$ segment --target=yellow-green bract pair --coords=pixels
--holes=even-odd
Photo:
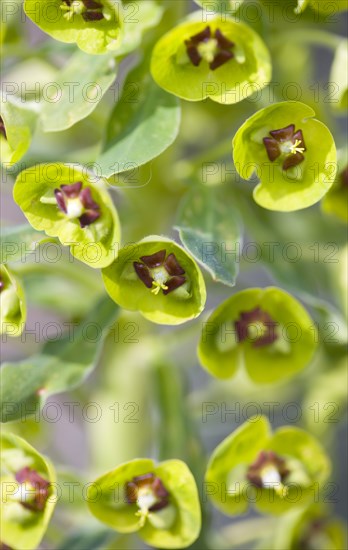
[[[261,206],[271,210],[288,212],[308,207],[319,201],[331,187],[335,179],[337,168],[337,157],[334,139],[326,126],[314,118],[315,113],[311,107],[299,102],[282,102],[270,106],[255,113],[239,128],[233,140],[233,158],[236,169],[242,178],[248,180],[255,172],[260,182],[253,191],[254,200]]]
[[[205,478],[205,492],[217,508],[228,515],[245,514],[251,502],[261,513],[282,514],[294,508],[302,507],[315,500],[315,496],[322,488],[330,473],[331,467],[330,462],[318,441],[305,431],[296,427],[284,426],[272,433],[270,425],[266,417],[261,416],[250,418],[225,439],[214,451],[209,461]]]
[[[317,344],[317,329],[309,314],[297,300],[283,290],[273,287],[263,289],[259,288],[247,289],[232,296],[221,304],[202,325],[202,332],[198,350],[198,354],[201,364],[212,375],[222,379],[233,377],[241,369],[245,369],[250,379],[257,383],[272,383],[292,376],[308,365],[314,354]]]
[[[21,172],[17,178],[14,188],[14,200],[20,207],[30,223],[35,229],[44,231],[49,237],[58,237],[62,244],[70,247],[71,254],[81,261],[94,268],[101,268],[110,264],[117,255],[120,241],[120,225],[118,215],[104,181],[80,166],[58,163],[39,164]]]
[[[102,476],[91,485],[88,495],[88,502],[91,512],[101,521],[117,531],[124,533],[138,532],[139,536],[149,545],[160,548],[185,548],[191,545],[198,537],[201,526],[201,514],[198,493],[195,481],[186,464],[179,460],[169,460],[156,464],[152,459],[136,459],[119,466],[114,470]]]
[[[0,504],[1,534],[1,542],[14,550],[36,550],[47,528],[56,503],[55,486],[56,478],[55,471],[51,463],[23,439],[13,434],[3,433],[1,437],[1,500]]]

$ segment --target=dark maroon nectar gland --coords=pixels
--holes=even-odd
[[[0,132],[7,141],[7,136],[5,127],[2,117],[0,117]]]
[[[286,494],[287,491],[284,483],[290,472],[287,468],[285,460],[272,451],[261,451],[254,463],[250,465],[247,471],[246,477],[251,484],[259,488],[274,489],[275,492],[281,496]]]
[[[208,25],[204,30],[185,41],[186,50],[191,62],[195,67],[199,66],[202,60],[206,61],[208,63],[211,70],[215,70],[227,62],[234,57],[234,55],[231,50],[236,45],[224,36],[218,28],[213,35],[210,28]]]
[[[277,340],[276,328],[277,324],[268,313],[264,311],[259,307],[252,310],[240,313],[239,319],[234,322],[235,329],[238,343],[251,339],[253,347],[260,347],[272,344]]]
[[[54,189],[55,196],[59,209],[70,219],[78,219],[82,228],[90,225],[100,217],[100,207],[93,199],[91,193],[91,189],[87,187],[82,188],[82,182],[77,182],[70,185],[61,185],[59,189]]]
[[[283,170],[287,170],[302,163],[305,158],[303,154],[306,150],[305,142],[303,137],[302,130],[295,131],[295,125],[293,124],[281,129],[275,130],[269,132],[272,137],[266,137],[262,139],[265,146],[269,160],[273,162],[282,155],[284,157],[283,164]]]
[[[105,14],[103,12],[103,4],[99,2],[92,0],[62,0],[60,7],[64,12],[64,17],[70,21],[74,15],[81,15],[86,22],[97,21],[101,20],[105,18]]]
[[[347,167],[342,171],[340,175],[340,179],[341,187],[344,188],[348,189],[348,164]]]
[[[5,288],[5,284],[2,278],[1,277],[0,275],[0,294]]]
[[[41,512],[45,507],[46,502],[49,496],[50,483],[40,476],[35,470],[28,467],[24,467],[16,473],[15,478],[17,482],[21,484],[21,489],[20,494],[21,498],[20,502],[24,508],[28,509],[35,512]]]
[[[136,504],[139,509],[138,514],[142,519],[143,524],[150,512],[156,512],[165,508],[169,505],[169,493],[164,486],[160,478],[156,477],[154,473],[148,473],[143,475],[135,477],[125,485],[125,499],[128,504]]]
[[[186,282],[186,278],[183,276],[185,272],[178,262],[175,255],[172,253],[166,256],[166,250],[165,249],[148,256],[143,256],[140,258],[141,262],[134,262],[133,265],[137,275],[147,288],[151,289],[151,292],[156,295],[162,290],[163,294],[166,295],[180,287]]]

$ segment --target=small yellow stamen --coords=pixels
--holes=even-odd
[[[288,487],[287,487],[281,483],[278,484],[274,486],[274,490],[279,497],[284,498],[288,493]]]
[[[290,149],[290,153],[294,154],[298,153],[302,153],[306,150],[305,149],[304,147],[299,147],[299,145],[303,142],[300,140],[296,139],[294,144],[291,145]]]
[[[165,284],[158,281],[153,281],[152,283],[153,287],[151,291],[154,295],[157,295],[161,289],[166,290],[168,290],[168,286],[165,285]]]
[[[149,513],[149,511],[145,509],[140,509],[134,514],[139,517],[140,517],[140,526],[142,527],[144,526]]]

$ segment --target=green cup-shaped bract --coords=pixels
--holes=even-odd
[[[338,152],[338,167],[335,181],[332,187],[322,200],[321,205],[324,212],[335,216],[344,222],[348,223],[348,150]]]
[[[13,336],[19,336],[23,331],[26,319],[26,302],[23,288],[18,280],[5,265],[0,265],[0,324],[0,334],[4,333]]]
[[[5,99],[5,95],[1,95],[0,100],[0,137],[1,163],[8,168],[20,160],[27,151],[31,142],[33,132],[35,128],[38,115],[37,111],[38,107],[34,102],[26,103],[20,101],[20,99],[9,96]]]
[[[313,118],[315,113],[311,107],[299,102],[281,102],[262,109],[248,119],[238,130],[233,140],[233,158],[238,173],[245,179],[249,179],[256,172],[260,182],[254,190],[253,197],[260,206],[272,210],[288,212],[308,207],[320,200],[330,188],[335,178],[337,161],[335,144],[331,133],[324,124]],[[283,153],[273,161],[269,158],[263,139],[270,138],[270,132],[286,128],[293,124],[296,132],[301,129],[306,149],[303,153],[304,160],[300,163],[287,169],[283,169],[285,157]],[[289,153],[286,157],[294,156]]]
[[[76,43],[79,48],[89,54],[102,54],[117,49],[121,43],[123,25],[122,6],[119,0],[98,0],[97,4],[103,5],[101,9],[87,10],[84,1],[66,2],[62,0],[24,0],[24,10],[27,16],[40,28],[55,39],[67,43]]]
[[[195,481],[192,474],[184,462],[177,460],[169,460],[156,464],[152,459],[136,459],[120,465],[112,471],[102,476],[91,485],[88,496],[88,503],[91,513],[102,522],[119,532],[124,533],[138,532],[139,536],[149,545],[160,548],[185,548],[193,543],[198,537],[201,526],[201,514],[198,493]],[[127,502],[125,491],[126,484],[136,477],[146,475],[151,473],[160,479],[169,495],[169,502],[167,506],[160,510],[153,512],[142,518],[139,514],[139,506],[135,503],[131,504]]]
[[[275,532],[272,538],[271,550],[279,550],[285,548],[292,550],[296,550],[304,548],[314,548],[317,550],[344,550],[347,548],[346,531],[346,526],[337,518],[331,516],[326,506],[321,503],[316,503],[304,509],[295,509],[284,516],[280,520],[277,524]]]
[[[251,28],[228,17],[224,18],[218,17],[202,21],[202,16],[200,12],[173,29],[161,38],[154,47],[151,63],[151,69],[152,75],[157,84],[167,91],[181,98],[191,101],[199,101],[208,98],[219,103],[228,104],[237,103],[248,97],[268,84],[271,77],[271,62],[269,53],[261,38]],[[218,29],[234,45],[231,50],[233,57],[213,71],[207,61],[203,58],[198,67],[193,64],[187,54],[185,41],[203,31],[209,26],[213,36]]]
[[[317,491],[326,480],[330,472],[330,462],[318,441],[301,429],[289,426],[281,427],[272,434],[267,417],[261,416],[251,418],[232,433],[214,450],[208,464],[205,479],[205,491],[217,508],[228,515],[245,514],[251,501],[257,509],[264,513],[282,514],[294,508],[303,506],[315,499],[314,487]],[[285,462],[288,473],[282,483],[278,483],[274,476],[262,478],[264,485],[258,486],[248,480],[247,476],[251,466],[259,459],[261,453],[271,453]]]
[[[120,240],[120,226],[117,212],[109,195],[104,180],[98,178],[81,167],[74,165],[56,163],[54,164],[40,164],[23,171],[17,177],[14,188],[14,200],[19,205],[29,222],[35,229],[44,231],[49,237],[57,237],[63,245],[70,245],[70,253],[81,261],[94,268],[101,268],[110,264],[117,255],[117,250]],[[82,228],[79,217],[69,217],[59,208],[55,194],[55,190],[65,185],[72,185],[77,182],[82,182],[83,189],[89,188],[92,199],[98,206],[99,217],[88,225]]]
[[[127,246],[120,250],[118,257],[113,263],[103,270],[103,278],[106,289],[112,299],[123,308],[130,310],[139,311],[145,317],[151,321],[160,324],[177,325],[190,320],[198,316],[204,308],[206,297],[206,290],[204,281],[201,271],[195,262],[184,249],[170,239],[159,236],[150,236],[133,245]],[[139,262],[141,257],[152,255],[162,250],[166,250],[166,256],[174,254],[177,261],[185,272],[185,284],[165,295],[161,290],[156,294],[149,288],[147,288],[134,269],[134,262]]]
[[[202,334],[198,349],[198,356],[203,367],[212,375],[223,379],[232,377],[237,371],[239,367],[244,367],[252,380],[257,383],[268,383],[275,382],[293,375],[305,368],[312,358],[316,348],[317,332],[314,323],[308,313],[298,301],[285,291],[274,287],[269,287],[264,289],[258,288],[244,290],[232,296],[220,305],[210,316],[202,328]],[[247,336],[243,341],[239,338],[235,323],[239,321],[245,312],[254,312],[259,307],[270,319],[265,323],[275,323],[271,331],[276,337],[273,342],[260,345],[261,332],[265,327],[257,320],[253,321],[246,327]]]
[[[50,486],[47,499],[42,509],[33,511],[23,506],[20,499],[24,498],[26,502],[30,501],[30,496],[33,492],[32,487],[27,497],[23,497],[20,485],[15,476],[20,471],[25,468],[35,471],[43,480],[55,485],[56,479],[54,468],[48,459],[39,454],[34,448],[21,438],[13,434],[3,433],[1,437],[1,490],[2,496],[0,505],[1,509],[1,542],[16,550],[36,550],[46,530],[55,506],[56,500],[54,485]]]

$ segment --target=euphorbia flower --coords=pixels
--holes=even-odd
[[[242,364],[251,379],[258,383],[267,383],[289,377],[306,367],[312,359],[316,346],[316,331],[314,323],[302,305],[290,295],[281,289],[270,287],[263,289],[254,288],[242,291],[230,297],[217,308],[203,325],[201,338],[198,349],[198,356],[203,367],[218,378],[228,378],[236,374]]]
[[[58,238],[63,245],[71,245],[70,250],[73,256],[95,268],[101,268],[110,264],[114,259],[117,253],[117,247],[120,240],[120,227],[117,212],[107,191],[106,183],[81,167],[73,166],[66,164],[55,163],[46,165],[38,165],[22,172],[18,175],[14,188],[14,199],[21,208],[28,220],[35,229],[45,231],[47,235]]]
[[[5,333],[11,336],[19,336],[23,331],[26,319],[26,302],[23,289],[20,283],[7,266],[1,264],[0,269],[0,334]]]
[[[23,439],[13,434],[7,433],[1,433],[1,491],[2,497],[0,501],[1,533],[1,540],[4,548],[36,550],[44,535],[53,512],[56,502],[54,485],[56,480],[55,472],[49,460],[41,455]]]
[[[68,43],[76,43],[81,50],[91,54],[102,54],[117,49],[121,42],[123,23],[123,9],[120,0],[39,0],[24,0],[24,9],[27,16],[46,33],[58,40]]]
[[[314,487],[320,488],[330,474],[330,462],[319,442],[303,430],[289,426],[279,428],[273,434],[266,416],[250,418],[217,446],[209,461],[205,478],[205,487],[206,493],[220,510],[229,515],[245,513],[252,502],[261,512],[280,514],[293,508],[302,507],[315,499]]]
[[[173,94],[190,101],[199,101],[208,97],[217,102],[225,104],[237,103],[267,85],[271,77],[271,63],[269,53],[261,38],[251,28],[228,17],[216,17],[210,18],[206,15],[207,23],[202,22],[201,13],[195,13],[184,22],[170,31],[159,40],[154,49],[151,64],[152,75],[158,85]]]
[[[91,485],[88,497],[88,505],[93,515],[113,529],[122,533],[138,532],[140,538],[151,546],[165,548],[184,548],[192,544],[198,537],[201,524],[201,518],[199,501],[197,489],[194,479],[186,464],[179,460],[170,460],[157,464],[149,459],[137,459],[121,465],[98,479]],[[94,499],[95,490],[101,493],[101,498]]]
[[[249,179],[255,172],[260,180],[253,193],[255,201],[261,206],[270,210],[291,211],[308,207],[320,200],[330,188],[334,180],[336,171],[336,150],[333,138],[327,127],[312,117],[316,114],[310,107],[298,102],[281,102],[262,109],[248,119],[238,130],[233,140],[233,158],[236,169],[243,179]]]
[[[279,519],[272,537],[272,541],[275,548],[286,548],[290,550],[343,550],[347,547],[346,542],[346,525],[338,518],[332,517],[327,505],[322,502],[318,502],[302,509],[297,509]]]
[[[180,324],[198,316],[204,308],[206,297],[205,285],[200,269],[187,252],[172,240],[157,236],[150,236],[132,246],[127,246],[121,250],[115,262],[103,270],[103,278],[106,289],[112,299],[122,307],[131,310],[137,310],[150,320],[160,324]]]

